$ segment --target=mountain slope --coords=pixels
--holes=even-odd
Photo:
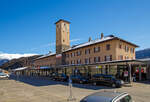
[[[139,59],[150,58],[150,48],[142,50],[139,51],[136,51],[136,59]]]
[[[10,60],[6,59],[0,59],[0,66],[3,65],[3,64],[8,62]]]
[[[32,64],[33,60],[41,56],[42,55],[36,55],[34,56],[26,57],[22,57],[17,59],[13,59],[9,61],[6,63],[5,63],[1,66],[0,67],[1,68],[6,70],[11,69],[15,69],[19,67],[28,66],[32,66]]]

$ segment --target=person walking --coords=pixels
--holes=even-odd
[[[137,74],[133,73],[133,82],[136,82],[136,75]]]

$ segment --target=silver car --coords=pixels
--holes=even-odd
[[[0,75],[0,79],[7,78],[9,78],[9,74],[8,74],[1,72]]]
[[[128,93],[122,92],[109,92],[103,91],[105,92],[98,92],[90,95],[82,99],[80,102],[133,102],[131,97]]]

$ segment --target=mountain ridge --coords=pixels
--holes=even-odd
[[[148,49],[144,49],[142,50],[136,51],[136,59],[139,59],[150,58],[150,48],[146,48]]]

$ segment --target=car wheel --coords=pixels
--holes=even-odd
[[[113,83],[112,86],[114,88],[116,88],[116,84]]]

